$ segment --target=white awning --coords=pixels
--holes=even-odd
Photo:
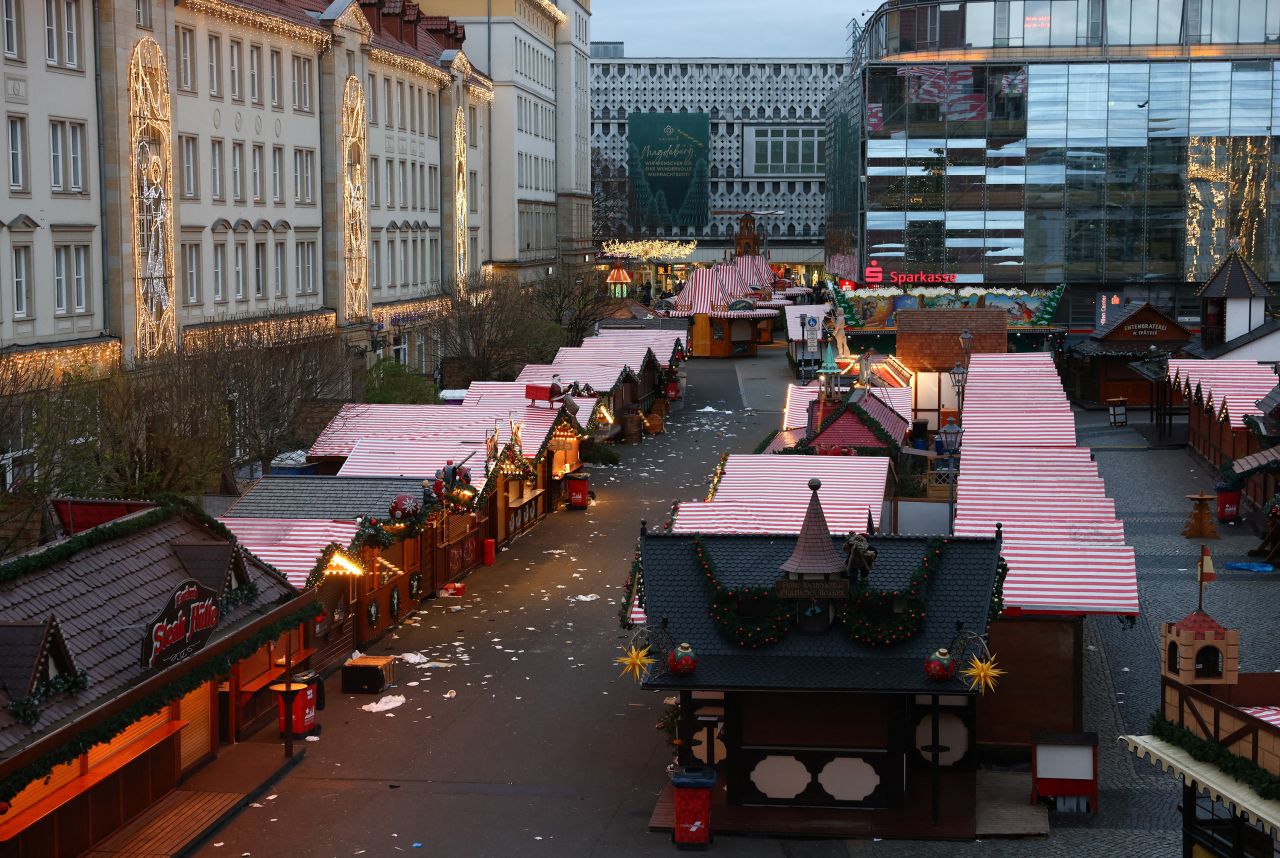
[[[1149,735],[1118,737],[1140,758],[1146,758],[1167,772],[1171,770],[1177,773],[1186,784],[1220,802],[1233,812],[1258,825],[1273,838],[1280,836],[1280,801],[1263,799],[1251,788],[1223,772],[1214,765],[1196,760],[1188,753],[1173,745]]]

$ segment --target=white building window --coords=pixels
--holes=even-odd
[[[439,207],[440,184],[439,173],[439,167],[435,165],[428,165],[428,200],[430,211],[436,211]]]
[[[378,122],[379,100],[378,102],[377,77],[375,74],[369,74],[367,86],[367,117],[369,125],[376,125]]]
[[[440,241],[438,237],[433,237],[429,239],[428,248],[428,281],[434,285],[438,285],[440,278]]]
[[[244,144],[239,142],[232,142],[231,161],[232,196],[235,201],[244,202],[244,192],[243,175],[245,167],[244,158]]]
[[[314,200],[313,189],[314,150],[300,149],[295,149],[294,156],[294,202],[299,203],[310,203]]]
[[[266,296],[267,261],[267,245],[263,242],[257,242],[254,246],[254,296],[261,299]]]
[[[223,175],[224,145],[223,141],[218,139],[211,139],[211,146],[210,162],[211,196],[213,200],[222,200],[224,196]]]
[[[89,245],[79,244],[71,247],[72,298],[74,311],[78,313],[86,312],[87,308]]]
[[[272,49],[270,53],[270,96],[272,108],[282,108],[282,78],[283,74],[282,67],[282,55],[280,51]]]
[[[428,93],[427,104],[427,130],[430,137],[438,137],[438,94],[433,91]]]
[[[249,86],[249,97],[251,102],[258,105],[262,104],[261,76],[262,72],[262,47],[256,46],[250,46],[249,55],[248,82]]]
[[[184,135],[179,137],[179,150],[181,177],[181,194],[183,198],[190,199],[196,198],[198,194],[198,141],[196,137]]]
[[[200,303],[201,247],[198,242],[183,243],[182,250],[182,268],[185,300],[189,304]]]
[[[381,252],[381,243],[378,239],[370,242],[369,262],[368,281],[374,289],[381,289],[381,284],[379,277],[379,271]]]
[[[137,27],[145,29],[152,29],[151,0],[135,0],[135,22]]]
[[[6,58],[17,60],[21,58],[23,54],[21,17],[21,0],[0,0],[0,15],[2,15],[3,53]]]
[[[13,314],[16,319],[30,318],[30,296],[32,269],[32,250],[31,246],[14,246],[12,253]]]
[[[369,205],[377,208],[380,204],[380,187],[381,179],[379,169],[379,159],[375,156],[370,156],[368,172],[368,193]]]
[[[387,267],[388,271],[387,286],[390,289],[395,289],[397,279],[396,272],[397,268],[396,261],[396,239],[388,237],[387,242]]]
[[[294,56],[292,60],[293,80],[293,109],[310,113],[311,107],[311,85],[312,63],[309,58]]]
[[[229,43],[229,65],[228,69],[230,97],[234,100],[243,100],[242,76],[243,66],[243,46],[241,42],[233,39]]]
[[[255,203],[262,203],[264,199],[263,189],[264,169],[264,150],[262,145],[256,144],[252,147],[251,156],[251,172],[253,199]]]
[[[246,249],[244,244],[237,242],[235,245],[234,258],[234,295],[237,301],[246,299],[245,286]]]
[[[296,243],[295,250],[295,280],[297,284],[298,295],[313,294],[315,289],[314,270],[316,251],[316,241],[301,241]]]
[[[286,241],[275,241],[274,250],[273,277],[276,297],[287,297],[287,275],[286,252]]]
[[[283,204],[284,200],[283,172],[284,168],[284,147],[277,146],[272,149],[272,198],[275,205]]]
[[[394,159],[388,159],[385,164],[386,168],[386,205],[389,209],[394,207],[396,198],[395,189]]]
[[[62,121],[51,121],[50,126],[50,152],[51,188],[55,191],[63,191],[65,186],[65,147],[66,123]]]
[[[69,285],[68,278],[69,270],[69,247],[59,246],[54,249],[53,265],[54,273],[55,313],[63,314],[67,311]]]
[[[470,212],[475,213],[479,211],[478,204],[478,175],[476,171],[470,171],[468,174],[468,181],[467,192]]]
[[[177,30],[178,54],[178,89],[192,93],[195,89],[195,53],[194,48],[195,34],[191,29],[180,26]]]
[[[224,301],[226,296],[226,244],[219,243],[214,246],[213,263],[213,279],[214,301],[219,302]]]
[[[209,94],[214,97],[222,97],[222,45],[220,36],[211,34],[208,38],[208,84]]]

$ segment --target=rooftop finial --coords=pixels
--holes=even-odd
[[[821,487],[821,481],[817,477],[809,479],[808,486],[811,491],[816,493]]]

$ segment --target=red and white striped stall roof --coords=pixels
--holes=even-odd
[[[801,528],[806,509],[784,504],[762,504],[750,501],[731,501],[717,499],[711,502],[686,502],[679,506],[673,524],[672,533],[731,534],[798,534]],[[865,532],[869,507],[855,502],[841,502],[824,504],[824,513],[832,534],[846,533],[851,530]],[[878,519],[878,514],[873,511],[873,518]]]
[[[552,362],[553,365],[571,365],[585,363],[615,366],[619,369],[628,368],[638,374],[650,360],[657,361],[647,343],[624,341],[603,346],[587,346],[585,341],[582,347],[561,347]]]
[[[743,319],[757,319],[777,317],[778,313],[777,309],[763,309],[732,311],[725,309],[732,299],[724,293],[720,275],[711,269],[694,269],[690,274],[689,279],[684,288],[675,298],[675,309],[669,315],[675,317],[680,317],[698,314],[706,314],[714,318]]]
[[[483,490],[486,480],[484,473],[485,450],[483,445],[468,444],[439,437],[425,438],[390,438],[368,439],[358,442],[338,472],[338,476],[376,476],[426,479],[434,477],[436,471],[451,462],[460,463],[470,454],[475,453],[467,464],[471,472],[471,483],[478,490]]]
[[[558,409],[549,408],[545,403],[531,406],[526,395],[526,384],[519,382],[504,382],[479,381],[470,383],[462,403],[464,409],[476,408],[485,411],[495,411],[503,413],[510,409],[520,420],[522,415],[527,416],[530,411],[549,411],[554,414]],[[580,425],[585,426],[594,408],[598,407],[601,398],[596,396],[588,397],[572,397],[579,410],[576,417]]]
[[[893,410],[910,422],[913,418],[913,392],[911,388],[895,388],[875,387],[871,389],[872,395],[889,405]]]
[[[809,404],[818,398],[820,391],[820,386],[816,381],[812,381],[805,385],[788,384],[786,403],[783,414],[782,425],[783,430],[807,428]]]
[[[719,281],[721,292],[728,301],[746,297],[751,290],[751,286],[737,265],[729,263],[715,264],[712,269]]]
[[[549,384],[555,376],[559,376],[561,383],[566,386],[572,383],[587,384],[594,390],[602,393],[611,391],[629,375],[621,365],[575,357],[574,359],[554,364],[530,364],[525,366],[516,380],[521,383],[534,384]]]
[[[1266,397],[1277,385],[1277,378],[1272,366],[1245,360],[1211,360],[1171,359],[1169,363],[1168,373],[1181,387],[1188,386],[1193,396],[1198,385],[1207,401],[1211,398],[1215,412],[1220,412],[1225,401],[1231,427],[1236,429],[1245,428],[1244,417],[1260,415],[1256,402]]]
[[[1261,707],[1242,707],[1241,711],[1260,719],[1274,726],[1280,727],[1280,706],[1263,706]]]
[[[666,368],[676,361],[677,352],[683,352],[684,336],[680,332],[663,329],[617,329],[607,328],[601,330],[599,334],[583,340],[583,349],[603,349],[607,350],[617,343],[642,343],[648,346],[661,366]]]
[[[348,457],[358,442],[371,439],[439,438],[447,442],[483,445],[487,437],[497,425],[500,445],[510,442],[510,424],[513,420],[522,427],[523,449],[527,457],[535,457],[554,426],[559,410],[546,407],[530,406],[525,401],[512,398],[460,406],[346,404],[312,446],[308,455],[315,457]]]
[[[640,604],[638,591],[632,599],[628,613],[628,617],[630,622],[637,625],[644,625],[647,621],[647,616],[643,608]]]
[[[755,288],[772,285],[774,281],[773,272],[764,257],[757,255],[742,255],[735,257],[733,264],[740,273],[743,279],[749,288]]]
[[[337,543],[344,547],[348,546],[358,530],[355,521],[248,518],[225,517],[219,519],[248,550],[283,573],[294,586],[301,588],[326,547],[331,543]]]
[[[1066,542],[1057,545],[1010,543],[1007,539],[1000,550],[1009,568],[1004,587],[1005,604],[1022,606],[1026,610],[1039,613],[1078,612],[1133,614],[1138,611],[1138,592],[1133,548],[1127,545],[1093,544]]]
[[[954,530],[957,535],[990,536],[1000,526],[1009,573],[1004,588],[1005,603],[1013,609],[1035,613],[1101,613],[1136,614],[1139,609],[1133,548],[1124,544],[1124,529],[1088,449],[1077,447],[1074,419],[1051,356],[1046,353],[972,355],[962,414],[963,429]]]
[[[819,331],[820,339],[825,333],[825,327],[823,319],[831,313],[831,304],[815,304],[813,305],[792,305],[782,308],[785,315],[788,338],[792,341],[802,341],[805,337],[801,322],[801,316],[817,316],[819,320]]]

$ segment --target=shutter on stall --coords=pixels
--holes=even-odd
[[[211,708],[210,683],[206,682],[197,687],[180,700],[179,718],[188,722],[181,732],[180,739],[181,768],[184,773],[207,757],[211,750]]]
[[[12,799],[8,815],[13,816],[38,802],[69,783],[80,774],[81,759],[78,757],[70,762],[56,766],[46,778],[35,781],[27,786]]]
[[[88,752],[90,768],[101,764],[114,754],[123,750],[152,731],[169,722],[169,706],[164,706],[156,713],[139,719],[131,725],[123,732],[107,743],[95,746]]]

